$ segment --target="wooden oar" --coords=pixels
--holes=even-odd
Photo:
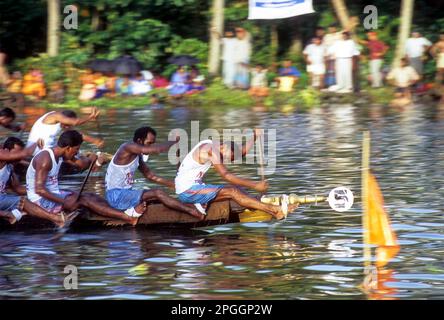
[[[86,185],[88,179],[95,165],[96,160],[91,162],[89,169],[85,178],[83,182],[77,197],[76,202],[78,202],[83,191]]]
[[[260,170],[261,180],[264,181],[265,181],[264,164],[263,146],[262,141],[262,136],[260,136],[259,139],[259,154]],[[264,193],[261,193],[261,197],[262,197]]]

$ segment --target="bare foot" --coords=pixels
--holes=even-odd
[[[272,215],[278,220],[281,220],[287,217],[280,206],[275,206],[276,209],[275,214]],[[289,204],[288,207],[288,213],[292,213],[299,205],[298,203],[294,204]]]
[[[147,203],[145,202],[143,202],[141,203],[135,207],[134,208],[137,213],[143,215],[145,212],[147,207]]]
[[[8,213],[6,218],[11,225],[15,224],[17,221],[13,214],[12,213]]]
[[[202,214],[196,209],[195,208],[193,209],[188,213],[191,215],[196,218],[200,221],[203,221],[204,220],[206,216]]]
[[[130,226],[131,224],[134,228],[138,223],[139,218],[130,218],[129,222]]]

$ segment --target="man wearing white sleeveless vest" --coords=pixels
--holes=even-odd
[[[268,188],[268,183],[264,181],[257,182],[241,178],[229,172],[223,163],[228,163],[233,161],[236,154],[241,154],[245,156],[253,145],[256,138],[261,132],[261,130],[255,130],[254,138],[251,140],[241,150],[234,150],[239,148],[236,143],[232,142],[223,144],[214,142],[211,140],[205,140],[198,143],[184,159],[179,168],[175,181],[176,192],[182,202],[187,203],[199,204],[204,206],[213,201],[233,200],[245,208],[261,210],[269,213],[278,219],[282,219],[285,215],[281,207],[275,205],[263,203],[254,198],[243,191],[238,187],[246,187],[261,192],[265,192]],[[202,179],[205,174],[212,166],[223,179],[231,184],[227,186],[205,184]],[[296,209],[297,205],[288,205],[288,213]]]
[[[78,132],[73,130],[71,131],[66,131],[60,136],[56,147],[41,150],[31,161],[26,176],[28,199],[48,211],[55,213],[61,212],[62,210],[70,212],[77,210],[80,207],[85,207],[102,216],[123,221],[133,225],[137,225],[137,217],[125,214],[108,206],[107,202],[103,198],[91,193],[83,193],[77,201],[78,194],[70,191],[64,191],[59,189],[58,177],[60,168],[62,162],[66,162],[83,170],[89,167],[92,161],[98,161],[97,156],[92,159],[84,157],[76,157],[83,141],[82,135]]]
[[[149,127],[141,127],[135,131],[133,141],[122,144],[115,154],[108,167],[105,180],[106,188],[106,199],[109,205],[116,209],[137,215],[141,215],[146,210],[146,202],[157,200],[170,208],[192,215],[201,220],[204,218],[193,206],[186,205],[171,197],[165,192],[159,189],[139,190],[133,189],[135,171],[138,169],[143,175],[147,179],[158,184],[174,189],[174,181],[162,178],[154,174],[142,159],[142,155],[150,155],[168,151],[172,145],[176,144],[178,141],[155,144],[157,134],[155,130]]]
[[[92,108],[91,114],[89,116],[82,119],[78,118],[76,112],[69,110],[49,112],[39,118],[34,124],[30,132],[27,145],[28,146],[33,143],[35,143],[38,139],[42,139],[44,142],[43,148],[52,148],[56,146],[56,143],[60,134],[63,130],[67,130],[75,126],[79,126],[90,121],[95,121],[100,113],[96,108]],[[104,145],[101,139],[91,137],[83,133],[82,132],[83,140],[87,142],[92,143],[100,147]],[[33,155],[35,155],[42,149],[37,148]]]
[[[3,148],[0,148],[0,217],[6,219],[9,223],[13,224],[19,221],[23,216],[28,214],[35,217],[51,221],[59,227],[63,227],[65,221],[63,215],[53,215],[34,204],[25,198],[26,192],[25,187],[21,185],[17,177],[14,172],[14,164],[32,155],[33,151],[37,147],[36,143],[25,149],[24,144],[19,138],[11,137],[4,142]],[[15,194],[5,193],[8,185]]]

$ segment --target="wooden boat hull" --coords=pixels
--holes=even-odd
[[[200,221],[196,218],[187,214],[166,207],[162,204],[150,204],[142,217],[138,221],[137,227],[150,228],[168,227],[169,228],[195,228],[232,223],[262,221],[267,221],[272,219],[272,215],[259,211],[249,211],[233,202],[227,201],[211,203],[207,211],[207,215],[203,221]],[[88,211],[80,213],[71,224],[70,228],[101,227],[110,227],[129,226],[121,221],[109,219]],[[0,221],[0,230],[41,229],[54,228],[53,224],[49,222],[31,217],[25,215],[20,222],[10,226],[6,221]]]

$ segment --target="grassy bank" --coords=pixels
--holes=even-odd
[[[189,105],[206,107],[239,108],[251,107],[259,103],[249,96],[247,91],[227,89],[222,85],[218,83],[213,83],[204,92],[186,97],[180,100],[176,100],[169,97],[167,91],[163,89],[150,92],[148,96],[132,97],[106,97],[87,102],[78,101],[75,96],[68,96],[64,104],[56,104],[43,100],[35,103],[38,105],[50,108],[64,108],[75,109],[90,106],[96,106],[100,108],[142,108],[150,105],[150,95],[157,92],[164,104],[170,105],[174,105],[180,102],[181,105]],[[318,106],[329,104],[357,103],[380,104],[387,104],[393,97],[393,88],[381,88],[377,89],[369,88],[364,88],[360,94],[338,94],[318,91],[311,88],[296,88],[294,92],[288,93],[279,92],[274,87],[270,91],[270,95],[259,102],[270,110],[283,110],[281,109],[305,111]]]

